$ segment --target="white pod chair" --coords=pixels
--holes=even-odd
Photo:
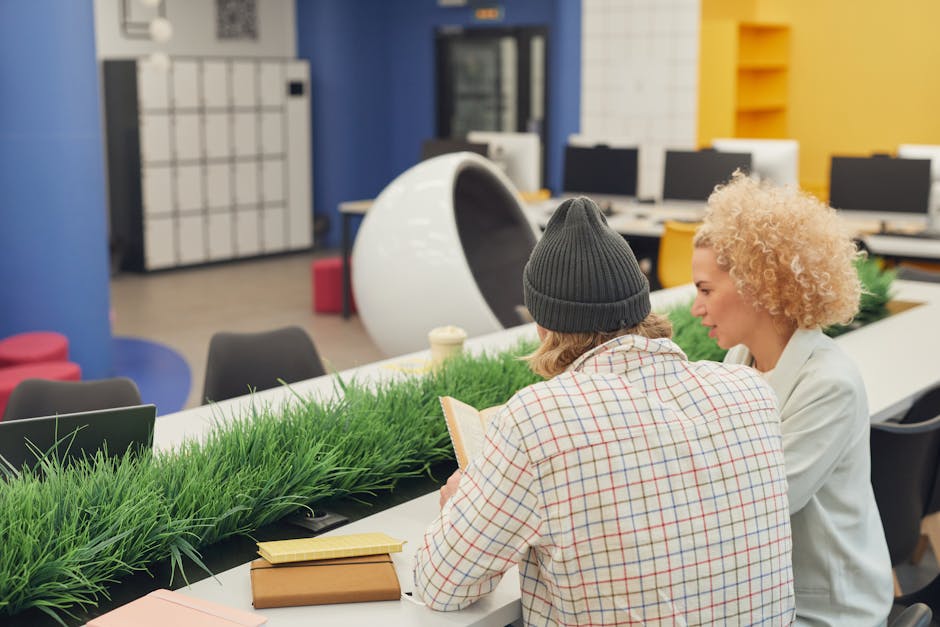
[[[458,325],[471,337],[519,324],[516,306],[523,303],[522,272],[537,238],[536,228],[526,217],[518,194],[509,179],[490,161],[474,153],[464,152],[442,155],[419,163],[396,178],[379,195],[362,222],[353,249],[352,268],[356,302],[360,317],[373,341],[390,357],[428,348],[428,332],[436,326]]]

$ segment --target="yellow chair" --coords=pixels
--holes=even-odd
[[[691,261],[693,246],[693,237],[696,230],[701,223],[694,223],[674,221],[664,221],[664,229],[660,242],[657,266],[657,273],[661,287],[666,288],[686,284],[692,282]]]

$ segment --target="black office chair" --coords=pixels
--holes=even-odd
[[[896,597],[894,603],[888,623],[890,627],[894,627],[901,624],[900,621],[911,608],[923,605],[927,606],[932,613],[940,617],[940,575],[937,575],[931,582],[922,588],[916,591]],[[929,620],[926,624],[932,624]],[[920,625],[925,623],[914,623]],[[903,614],[901,611],[903,607]]]
[[[871,482],[881,517],[892,565],[895,566],[911,557],[919,544],[921,523],[934,488],[940,455],[940,415],[927,421],[911,424],[880,423],[872,424],[870,436],[871,458]]]
[[[124,377],[79,381],[58,381],[39,379],[27,379],[19,383],[12,392],[5,410],[3,419],[8,420],[140,405],[142,401],[137,385],[131,379]]]
[[[209,347],[203,396],[203,402],[220,401],[258,391],[269,389],[279,385],[279,379],[291,383],[324,375],[325,371],[313,342],[307,333],[297,325],[258,333],[218,332],[212,336]]]
[[[900,419],[900,424],[915,424],[930,420],[940,415],[940,383],[922,393]],[[940,481],[935,480],[934,487],[928,500],[924,519],[921,525],[921,533],[925,536],[940,563]],[[926,545],[921,545],[911,560],[915,563],[919,562]],[[940,479],[940,467],[936,478]]]

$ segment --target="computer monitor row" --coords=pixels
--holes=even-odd
[[[781,184],[797,184],[798,144],[795,140],[716,139],[711,150],[695,151],[670,150],[666,152],[662,196],[666,200],[706,200],[716,185],[728,180],[735,169],[750,171]],[[632,197],[637,195],[638,164],[639,148],[625,145],[593,145],[578,139],[565,147],[562,192]],[[450,152],[469,151],[489,157],[502,168],[520,191],[532,191],[541,188],[541,144],[538,134],[480,131],[472,131],[465,140],[435,139],[424,141],[422,148],[422,160]]]
[[[586,147],[567,145],[565,151],[563,189],[565,193],[597,194],[630,197],[637,196],[638,160],[639,152],[637,148],[613,148],[605,146]],[[690,151],[666,150],[665,157],[662,198],[666,200],[706,200],[716,186],[729,179],[736,169],[750,172],[752,157],[748,152]]]
[[[883,155],[868,157],[832,156],[830,175],[830,203],[834,208],[861,211],[925,214],[932,204],[940,206],[940,197],[931,198],[931,163],[935,172],[940,172],[940,148],[933,146],[903,145],[899,150],[899,158]],[[721,138],[713,140],[711,150],[691,151],[666,150],[662,194],[664,200],[706,200],[716,186],[727,180],[736,169],[752,172],[781,185],[798,185],[798,142],[793,140]],[[637,196],[639,150],[635,147],[589,145],[579,142],[565,147],[562,192],[631,197]],[[541,188],[541,146],[538,134],[473,131],[463,140],[437,139],[424,142],[422,153],[424,159],[450,152],[469,151],[489,157],[498,163],[520,191],[533,191]]]

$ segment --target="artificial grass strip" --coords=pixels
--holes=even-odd
[[[461,356],[430,375],[376,383],[340,382],[344,389],[342,397],[325,401],[295,396],[279,407],[255,404],[249,414],[221,424],[201,442],[188,441],[178,451],[112,460],[101,455],[66,466],[49,459],[38,472],[27,471],[0,485],[0,534],[6,542],[0,557],[0,614],[12,615],[35,607],[61,620],[73,608],[91,605],[108,596],[108,585],[155,562],[170,560],[175,573],[186,556],[198,561],[197,549],[236,534],[248,533],[289,513],[299,505],[337,496],[367,493],[393,488],[400,479],[424,474],[433,463],[454,458],[446,428],[440,414],[438,396],[449,392],[484,407],[505,402],[513,393],[538,379],[517,356],[532,349],[531,343],[497,355]]]

